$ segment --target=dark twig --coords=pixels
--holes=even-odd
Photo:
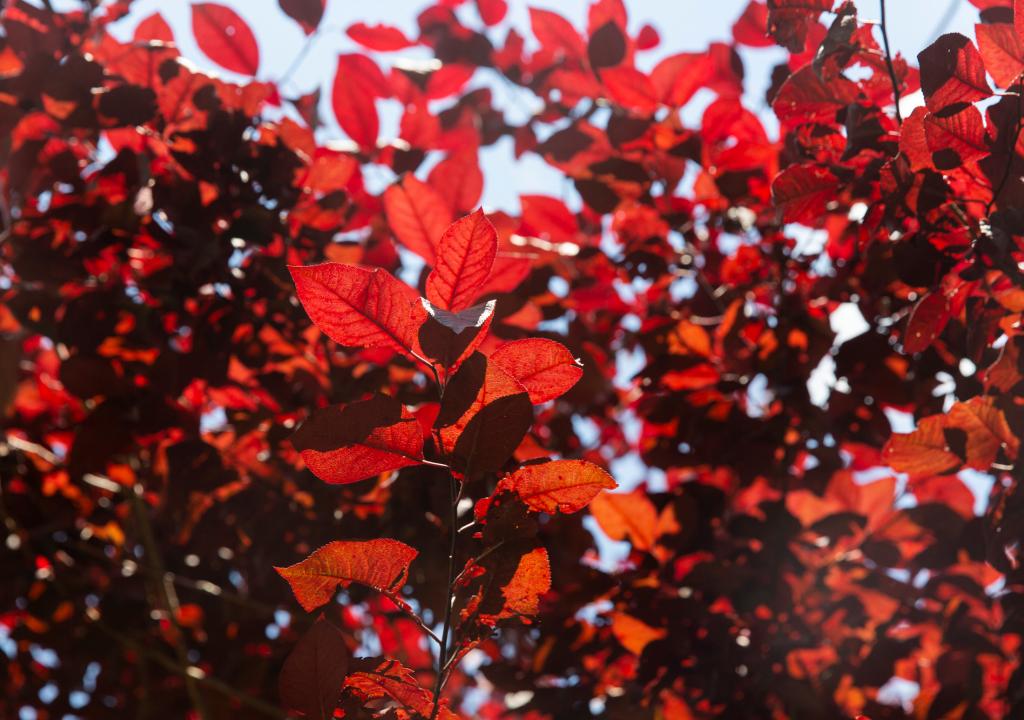
[[[445,672],[448,661],[449,639],[451,632],[452,609],[455,584],[455,563],[458,517],[458,504],[462,491],[456,492],[457,481],[453,473],[449,472],[450,525],[449,530],[450,541],[449,545],[448,586],[445,603],[444,621],[441,638],[438,660],[438,670],[433,695],[433,700],[430,720],[435,720],[439,710],[439,705]]]
[[[899,125],[902,125],[903,120],[899,104],[900,102],[900,96],[899,83],[896,76],[887,29],[886,12],[886,5],[885,0],[880,0],[880,15],[881,13],[880,25],[884,46],[886,63],[893,90],[896,117]]]

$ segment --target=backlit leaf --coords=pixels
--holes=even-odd
[[[422,460],[423,436],[419,423],[397,400],[378,394],[368,400],[316,410],[292,437],[292,443],[300,452],[308,468],[323,481],[336,484],[355,482],[384,472],[418,464]]]
[[[562,343],[542,338],[526,338],[504,344],[490,356],[489,361],[499,367],[515,379],[528,392],[532,403],[539,404],[557,398],[573,387],[583,375],[582,366]]]
[[[384,52],[397,51],[414,45],[399,28],[386,24],[368,25],[362,22],[358,22],[348,27],[346,33],[352,40],[369,49]]]
[[[193,32],[200,49],[212,60],[223,67],[234,72],[245,75],[255,75],[259,67],[260,58],[259,49],[255,36],[246,22],[232,9],[224,5],[213,3],[198,3],[191,6]]]
[[[391,95],[387,81],[373,60],[361,54],[343,54],[338,56],[338,63],[332,87],[331,101],[335,116],[339,124],[352,140],[363,148],[374,148],[379,132],[379,119],[375,103],[376,98]]]
[[[435,189],[421,181],[411,174],[407,174],[400,182],[388,187],[384,194],[384,205],[389,225],[401,243],[424,259],[429,266],[435,265],[437,246],[443,234],[451,222],[451,215],[445,202]]]
[[[567,513],[577,512],[587,505],[604,489],[613,489],[618,486],[607,472],[594,464],[581,460],[557,460],[540,464],[524,466],[502,479],[496,491],[508,490],[516,493],[523,502],[534,511],[550,513],[560,512]]]
[[[306,611],[311,611],[331,600],[339,586],[344,587],[353,582],[365,585],[388,595],[395,595],[407,581],[410,563],[419,554],[416,550],[396,540],[381,538],[364,541],[334,541],[320,548],[303,561],[287,567],[275,567],[276,571],[289,583],[299,603]]]
[[[615,493],[602,493],[596,496],[590,505],[590,510],[602,531],[612,540],[622,540],[629,539],[636,550],[645,551],[652,547],[656,538],[656,529],[658,521],[658,514],[654,505],[641,489],[627,494]]]
[[[990,96],[991,91],[985,76],[985,67],[981,56],[970,39],[958,33],[949,33],[942,36],[918,55],[922,90],[929,110],[937,111],[955,104],[975,102]]]
[[[456,221],[445,230],[438,243],[436,265],[428,277],[426,285],[426,296],[429,301],[444,310],[456,312],[468,308],[477,297],[478,291],[491,272],[497,250],[497,234],[493,226],[480,209]]]
[[[310,318],[326,335],[339,344],[352,347],[387,347],[406,354],[411,354],[417,342],[416,333],[427,315],[414,291],[382,269],[371,269],[333,263],[325,263],[320,265],[290,268],[298,297]]]

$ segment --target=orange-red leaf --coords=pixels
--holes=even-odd
[[[436,423],[445,453],[449,456],[453,465],[461,472],[498,471],[522,440],[533,420],[532,407],[524,388],[511,376],[476,352],[467,359],[448,383]]]
[[[423,718],[433,717],[439,720],[459,720],[459,716],[449,709],[444,699],[439,703],[436,715],[432,714],[433,706],[433,696],[431,692],[419,685],[412,670],[393,660],[384,660],[374,671],[362,671],[353,673],[345,680],[344,688],[353,691],[365,701],[382,698],[390,698]]]
[[[428,277],[426,284],[426,296],[431,303],[446,310],[457,312],[471,306],[484,282],[490,274],[497,250],[497,232],[482,211],[478,209],[473,213],[454,222],[443,234],[438,245],[436,265]]]
[[[451,215],[445,202],[435,189],[421,181],[412,174],[407,174],[400,182],[390,186],[384,193],[383,199],[389,225],[397,238],[401,243],[424,259],[428,265],[434,266],[436,259],[437,244],[451,222]]]
[[[602,531],[613,540],[622,540],[629,538],[636,550],[647,550],[652,547],[656,538],[656,530],[658,516],[656,508],[643,490],[639,489],[628,494],[610,493],[600,493],[591,503],[590,510]]]
[[[883,450],[883,459],[889,466],[898,471],[907,473],[913,478],[923,477],[954,472],[961,467],[962,459],[949,449],[944,432],[945,424],[943,416],[933,416],[922,419],[913,433],[894,433]]]
[[[617,487],[616,483],[606,471],[594,464],[583,460],[558,460],[545,463],[522,467],[506,477],[498,484],[497,491],[508,490],[516,493],[527,506],[536,511],[550,513],[560,512],[567,513],[577,512],[587,505],[603,490]]]
[[[305,463],[316,476],[325,482],[336,484],[356,482],[383,472],[419,464],[422,460],[423,434],[418,422],[398,400],[382,395],[378,395],[366,400],[317,410],[292,437],[292,443],[300,452]]]
[[[665,637],[667,633],[665,629],[655,628],[628,614],[621,612],[612,612],[611,617],[612,622],[611,627],[612,633],[620,643],[628,650],[638,656],[642,654],[644,648],[651,642]]]
[[[275,567],[276,571],[289,583],[300,605],[307,611],[311,611],[331,600],[337,588],[354,582],[365,585],[389,595],[396,594],[407,581],[409,566],[418,553],[415,549],[393,539],[382,538],[364,541],[334,541],[320,548],[303,561],[287,567]]]
[[[521,557],[517,568],[511,580],[503,589],[505,603],[502,613],[503,617],[535,615],[538,611],[540,597],[551,589],[551,574],[548,553],[543,547],[538,547]]]
[[[255,75],[259,67],[259,49],[255,36],[246,22],[233,10],[226,6],[214,3],[198,3],[192,6],[192,29],[200,49],[212,60],[228,70],[245,75]]]
[[[426,316],[426,312],[414,291],[382,269],[372,269],[332,263],[310,266],[289,266],[298,297],[307,313],[320,330],[337,343],[352,347],[387,347],[410,355],[417,342],[416,335]]]
[[[506,343],[493,353],[489,360],[517,380],[528,392],[532,403],[537,404],[557,398],[569,390],[582,376],[582,367],[565,346],[555,341],[542,338],[527,338]]]

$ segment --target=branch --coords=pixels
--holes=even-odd
[[[171,658],[143,643],[115,630],[99,620],[94,620],[94,626],[121,644],[173,673],[184,677],[187,683],[194,683],[215,691],[269,717],[284,719],[290,717],[278,708],[258,698],[238,690],[224,682],[207,675],[199,668],[192,666],[182,667]]]
[[[885,52],[885,58],[889,76],[893,89],[896,117],[899,125],[902,125],[903,120],[899,104],[900,98],[899,83],[896,76],[887,29],[886,12],[886,7],[885,0],[880,0],[880,12],[881,16],[880,23]]]
[[[196,674],[188,670],[191,666],[188,657],[188,650],[185,644],[185,636],[178,621],[177,612],[177,601],[172,586],[167,578],[164,564],[141,495],[142,486],[137,486],[129,493],[133,513],[138,526],[148,562],[159,575],[154,582],[160,602],[173,628],[174,645],[179,664],[186,669],[184,675],[187,693],[200,720],[209,720],[212,716],[208,713],[196,682]]]

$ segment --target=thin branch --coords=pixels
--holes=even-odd
[[[136,487],[134,491],[129,493],[133,513],[140,532],[142,543],[149,563],[159,575],[154,582],[159,600],[173,628],[174,647],[179,662],[186,670],[184,677],[186,688],[194,709],[201,720],[207,720],[212,717],[208,712],[197,684],[195,674],[187,671],[190,666],[184,633],[178,621],[176,596],[166,574],[164,565],[141,494],[141,487]]]
[[[446,666],[448,661],[449,644],[449,637],[452,632],[451,625],[455,583],[455,559],[458,521],[457,512],[458,501],[462,491],[456,493],[456,486],[457,482],[453,473],[449,472],[449,490],[450,510],[448,574],[448,583],[445,604],[444,621],[438,658],[438,668],[433,695],[432,709],[429,720],[435,720],[439,710],[439,704]]]
[[[116,630],[99,620],[94,620],[93,625],[119,643],[159,665],[165,669],[184,678],[187,682],[198,684],[237,701],[243,705],[270,717],[285,719],[290,717],[279,708],[249,694],[242,692],[218,679],[207,675],[199,668],[192,666],[182,667],[171,658],[142,642],[136,640]]]
[[[893,62],[891,48],[887,30],[886,9],[886,5],[885,0],[880,0],[880,15],[881,13],[880,25],[884,46],[886,63],[893,90],[896,117],[899,125],[902,125],[903,120],[899,104],[900,100],[899,82],[897,79]]]

